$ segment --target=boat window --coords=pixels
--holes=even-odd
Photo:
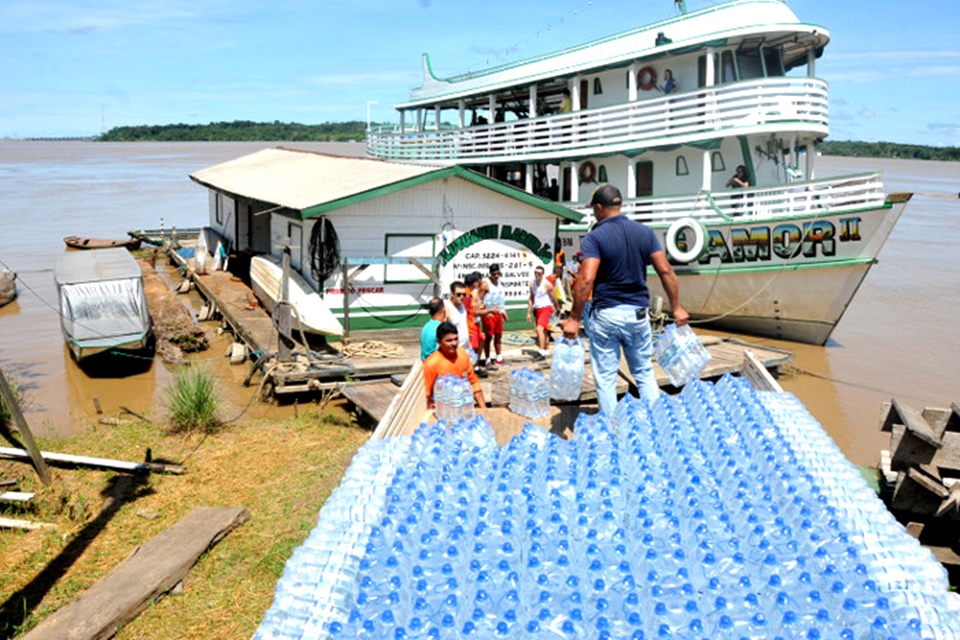
[[[653,161],[641,161],[636,163],[636,173],[637,187],[636,191],[637,197],[649,196],[653,194]]]
[[[630,83],[631,73],[629,69],[628,69],[625,75],[625,87],[628,91],[630,87]]]
[[[593,86],[593,95],[599,95],[603,93],[601,81],[599,77],[594,79]]]
[[[588,105],[588,101],[587,99],[589,87],[589,81],[585,79],[580,82],[579,110],[587,109]]]
[[[217,193],[215,197],[215,220],[218,225],[223,225],[223,198],[222,194]]]
[[[600,165],[598,169],[598,179],[599,183],[603,184],[608,182],[607,171],[605,165]]]
[[[722,51],[721,58],[721,83],[735,82],[737,80],[735,68],[734,53],[730,50]]]
[[[782,49],[778,48],[767,48],[763,50],[766,73],[768,77],[785,76],[785,71],[782,56]]]
[[[722,155],[719,151],[714,151],[711,155],[711,167],[713,172],[722,172],[726,171],[725,164]]]
[[[301,224],[292,223],[288,223],[287,233],[290,243],[290,264],[292,269],[299,270],[301,266],[302,240],[303,230]]]
[[[760,78],[764,77],[763,61],[762,61],[759,47],[750,49],[742,49],[737,52],[737,59],[739,75],[740,79],[747,79]]]
[[[684,176],[689,175],[689,171],[688,167],[687,162],[684,156],[677,156],[675,165],[676,169],[676,176]]]

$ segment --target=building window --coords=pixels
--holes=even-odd
[[[600,165],[598,169],[598,179],[599,183],[603,184],[608,182],[607,171],[605,165]]]
[[[722,155],[719,151],[714,151],[711,155],[711,166],[713,172],[722,172],[726,171],[725,164]]]
[[[684,156],[677,156],[676,161],[676,176],[684,176],[689,175],[689,171],[687,162]]]
[[[602,86],[600,78],[595,78],[593,85],[593,95],[599,95],[603,93]]]
[[[223,196],[218,193],[215,196],[215,220],[218,225],[223,225]]]

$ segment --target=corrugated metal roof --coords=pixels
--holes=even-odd
[[[396,163],[366,158],[347,157],[273,147],[191,173],[190,177],[199,183],[229,193],[298,210],[302,210],[338,200],[435,171],[439,167]]]
[[[409,101],[394,106],[399,110],[445,103],[450,107],[460,98],[564,78],[629,64],[633,62],[676,53],[708,42],[726,38],[741,38],[750,36],[795,35],[804,39],[804,46],[791,50],[791,56],[806,56],[806,47],[812,43],[817,47],[825,46],[829,40],[829,33],[821,27],[801,23],[789,7],[781,0],[737,0],[676,17],[552,53],[479,71],[446,78],[436,78],[427,60],[422,86],[412,90]],[[657,45],[657,37],[661,32],[672,40],[669,45]]]
[[[140,279],[142,274],[139,265],[126,248],[109,248],[93,250],[78,250],[68,251],[58,257],[55,269],[55,281],[60,285],[126,279],[133,278]]]
[[[281,148],[275,148],[257,152],[192,173],[190,177],[198,183],[229,194],[289,208],[300,212],[303,218],[315,217],[326,212],[430,181],[455,176],[482,186],[555,215],[577,222],[582,219],[582,215],[558,203],[543,199],[459,166],[445,167],[406,164],[366,158],[347,157]]]

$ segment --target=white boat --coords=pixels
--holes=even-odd
[[[143,351],[151,346],[152,328],[139,264],[125,248],[108,248],[91,251],[72,251],[64,253],[58,258],[55,270],[55,279],[58,293],[62,332],[72,354],[78,362],[96,354]]]
[[[368,155],[405,162],[468,165],[533,193],[556,198],[588,216],[581,225],[563,224],[558,234],[567,257],[574,254],[593,220],[585,204],[598,183],[617,184],[624,196],[624,213],[651,226],[660,236],[680,279],[681,299],[694,321],[751,333],[818,344],[826,343],[912,194],[885,194],[879,173],[824,177],[816,176],[816,144],[829,134],[827,83],[816,76],[816,62],[830,38],[822,26],[801,22],[782,0],[734,0],[688,14],[678,0],[682,15],[549,55],[444,79],[436,78],[425,55],[423,83],[399,106],[400,125],[371,130],[367,143]],[[727,183],[739,165],[745,166],[748,188],[730,188]],[[668,70],[680,86],[669,92],[664,79]],[[650,278],[652,291],[662,294],[657,278]]]
[[[322,335],[343,336],[343,327],[318,294],[294,269],[289,269],[288,298],[295,313],[291,323],[295,332],[300,326],[304,332]],[[281,296],[282,277],[283,273],[280,258],[269,254],[252,257],[250,267],[250,277],[255,295],[269,312],[273,313]]]

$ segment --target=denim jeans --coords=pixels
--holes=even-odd
[[[654,373],[652,361],[652,334],[648,317],[638,320],[636,316],[637,307],[630,305],[621,305],[614,307],[592,310],[589,333],[591,364],[600,408],[609,418],[613,417],[617,402],[616,387],[622,348],[641,397],[654,401],[660,393]]]

